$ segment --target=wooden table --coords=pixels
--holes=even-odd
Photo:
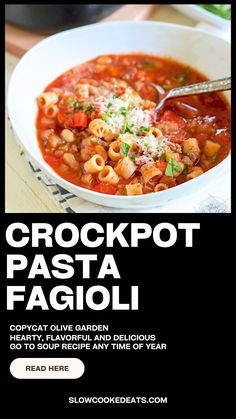
[[[61,208],[56,203],[47,192],[40,182],[36,178],[33,174],[13,135],[8,123],[6,120],[6,131],[5,135],[6,139],[6,182],[5,205],[6,212],[19,213],[17,212],[26,213],[41,213],[62,212]],[[155,9],[149,20],[159,21],[163,21],[193,26],[197,23],[180,14],[170,6],[162,5]],[[19,59],[19,58],[6,51],[6,91],[11,74]]]

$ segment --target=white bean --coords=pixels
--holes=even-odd
[[[61,135],[61,138],[67,142],[72,143],[74,140],[74,135],[72,131],[68,129],[63,129],[60,135]]]
[[[77,170],[79,168],[79,164],[76,160],[73,154],[71,153],[65,153],[63,157],[64,159],[64,160],[68,166],[75,170]]]
[[[48,141],[51,147],[55,148],[56,147],[61,143],[61,138],[57,135],[53,133],[48,137]]]

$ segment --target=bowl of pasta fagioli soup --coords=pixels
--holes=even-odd
[[[29,51],[18,64],[10,82],[8,97],[8,110],[14,131],[33,161],[57,183],[82,198],[103,205],[120,208],[141,208],[158,205],[183,196],[187,196],[217,180],[223,170],[229,169],[230,149],[230,113],[229,94],[212,93],[179,98],[167,101],[161,113],[157,115],[155,108],[158,98],[157,92],[149,83],[156,83],[166,92],[172,88],[229,76],[230,72],[230,46],[226,41],[195,29],[175,25],[150,22],[117,22],[110,24],[96,24],[63,32],[48,38]]]

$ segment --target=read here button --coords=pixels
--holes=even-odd
[[[13,360],[10,366],[10,371],[13,376],[18,379],[76,379],[82,376],[84,372],[85,368],[83,363],[80,359],[76,358],[18,358]]]

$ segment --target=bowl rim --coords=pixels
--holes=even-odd
[[[140,195],[115,195],[98,192],[88,189],[72,183],[61,177],[55,172],[47,162],[43,160],[43,157],[41,153],[42,160],[40,160],[36,157],[26,148],[21,140],[21,135],[18,130],[18,125],[15,119],[15,117],[11,110],[12,86],[16,72],[23,64],[26,57],[39,48],[41,48],[50,43],[52,39],[56,39],[73,32],[81,31],[95,27],[110,27],[126,25],[139,26],[144,26],[169,28],[195,33],[202,33],[204,36],[216,38],[218,36],[212,33],[208,33],[201,29],[184,25],[166,22],[146,21],[137,21],[123,20],[121,21],[107,22],[101,23],[99,22],[65,30],[47,37],[28,50],[19,61],[13,71],[9,83],[7,95],[7,107],[8,115],[12,125],[13,131],[19,140],[22,146],[26,149],[27,153],[32,159],[39,166],[41,170],[46,172],[46,174],[54,179],[55,183],[61,185],[62,183],[65,190],[67,185],[71,188],[76,189],[94,197],[99,197],[104,196],[109,198],[109,200],[116,201],[122,200],[129,201],[135,200],[140,201],[144,199],[144,197],[153,196],[153,197],[160,196],[169,195],[172,191],[173,188],[157,192],[152,192]],[[231,154],[231,149],[229,155],[217,165],[203,173],[204,178],[209,177],[209,173],[222,171],[224,165],[230,160]],[[174,189],[178,188],[179,192],[186,188],[190,181],[174,186]],[[191,184],[194,188],[194,184],[200,182],[198,177],[191,180]],[[221,38],[223,42],[228,42]]]
[[[173,22],[150,21],[144,20],[140,21],[126,20],[118,20],[111,22],[98,22],[81,26],[76,27],[64,30],[48,36],[40,41],[32,47],[22,56],[20,60],[17,64],[12,73],[12,77],[16,69],[20,64],[25,57],[29,55],[32,51],[38,48],[43,46],[52,40],[65,34],[85,30],[90,27],[104,27],[124,25],[128,24],[134,26],[152,26],[169,27],[177,29],[184,30],[191,32],[200,32],[204,34],[209,37],[213,37],[217,38],[220,36],[215,33],[207,33],[204,29],[194,26],[189,26],[181,24],[171,23]],[[223,38],[219,37],[225,42],[227,42]],[[207,12],[211,14],[213,13]]]

